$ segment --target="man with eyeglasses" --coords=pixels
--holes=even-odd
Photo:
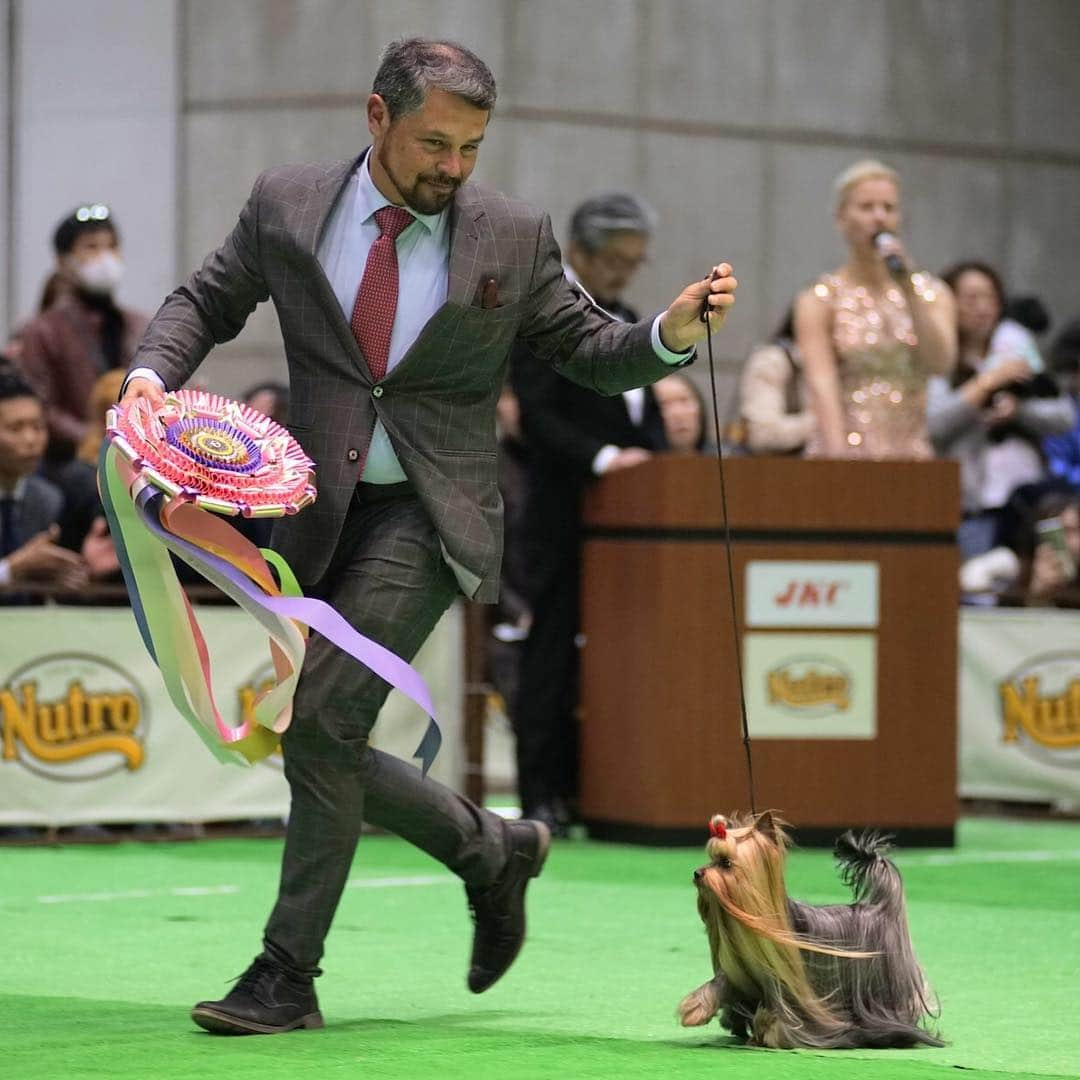
[[[577,733],[579,597],[582,498],[588,482],[599,475],[639,464],[666,445],[663,421],[651,386],[607,397],[564,379],[548,366],[536,364],[526,347],[519,347],[511,363],[513,386],[519,398],[528,462],[523,534],[529,571],[530,630],[522,651],[517,700],[512,709],[522,815],[546,823],[555,836],[565,837],[577,815],[578,776]],[[621,297],[646,259],[655,215],[642,200],[628,193],[609,193],[585,200],[572,213],[566,260],[566,278],[622,323],[637,323],[639,316]]]
[[[63,484],[62,472],[86,433],[92,391],[97,380],[108,370],[128,367],[149,320],[143,314],[118,306],[114,295],[124,273],[119,234],[114,215],[105,203],[88,203],[74,209],[59,222],[52,238],[57,260],[57,299],[19,330],[18,363],[46,404],[49,434],[46,456],[47,470],[54,479]]]

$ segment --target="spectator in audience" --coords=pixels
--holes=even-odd
[[[31,386],[16,371],[0,370],[0,604],[27,603],[34,597],[24,590],[31,585],[48,586],[62,591],[81,588],[88,580],[87,566],[82,556],[59,545],[60,527],[64,506],[62,491],[37,474],[47,440],[47,431],[43,404]]]
[[[1075,419],[1073,405],[1045,373],[1032,336],[1015,322],[1000,332],[1005,291],[997,271],[984,263],[964,262],[949,269],[943,276],[956,295],[958,315],[958,364],[951,377],[937,376],[929,387],[928,422],[937,453],[960,460],[964,516],[959,535],[961,555],[966,559],[1010,541],[1003,524],[1006,504],[1018,488],[1042,482],[1047,474],[1039,441],[1042,436],[1069,431]]]
[[[93,581],[120,580],[119,564],[107,532],[97,481],[98,456],[106,433],[106,418],[109,410],[117,401],[125,373],[123,369],[114,369],[100,376],[91,390],[86,430],[73,460],[55,469],[52,478],[64,495],[65,510],[60,544],[78,551],[89,536],[101,541],[94,548],[94,565],[90,568]]]
[[[1071,430],[1065,433],[1047,436],[1042,442],[1049,475],[1066,484],[1070,489],[1080,491],[1080,319],[1075,319],[1066,325],[1054,340],[1049,353],[1050,368],[1062,391],[1072,403],[1078,418]]]
[[[53,269],[46,278],[35,314],[39,314],[51,308],[58,299],[72,290],[72,284],[68,277],[58,269]],[[22,334],[27,324],[23,323],[11,332],[9,339],[4,347],[4,351],[13,362],[21,360],[23,352]]]
[[[517,700],[513,707],[519,791],[524,817],[544,821],[556,836],[565,836],[576,815],[578,780],[578,642],[582,499],[588,483],[597,476],[639,464],[666,446],[663,423],[652,388],[632,390],[614,397],[603,397],[560,377],[554,370],[519,352],[511,357],[512,384],[520,402],[522,426],[528,447],[528,487],[525,520],[531,626],[523,651]],[[620,298],[645,259],[653,225],[653,212],[632,194],[614,193],[586,200],[571,215],[566,277],[615,318],[632,323],[638,317]]]
[[[794,339],[794,308],[789,307],[772,338],[752,350],[742,371],[739,387],[739,407],[745,447],[754,454],[801,454],[816,427],[816,417],[807,404],[801,360]]]
[[[87,428],[91,390],[97,377],[110,369],[127,367],[148,321],[144,316],[118,306],[113,295],[123,273],[118,230],[110,209],[100,204],[79,207],[59,223],[52,238],[61,273],[69,291],[62,291],[53,304],[30,321],[21,331],[21,367],[46,403],[49,431],[46,459],[49,472],[73,458]]]
[[[1026,594],[1028,606],[1044,605],[1075,608],[1080,606],[1080,497],[1075,494],[1050,493],[1038,504],[1035,511],[1034,548],[1030,560],[1030,569],[1026,578]]]
[[[1056,491],[1044,494],[1030,509],[1018,536],[1018,552],[1013,554],[1012,580],[1002,583],[998,603],[1002,606],[1044,606],[1080,608],[1080,493]],[[1004,555],[1007,549],[999,548],[965,565],[992,564],[1006,566]]]
[[[706,423],[706,411],[704,397],[695,382],[688,376],[680,372],[676,372],[658,381],[652,387],[661,414],[668,450],[682,454],[700,453],[709,447]]]
[[[1017,323],[1037,338],[1047,333],[1051,326],[1051,318],[1048,310],[1040,298],[1032,294],[1007,297],[1003,313],[1003,319]]]
[[[289,388],[284,384],[276,382],[265,382],[249,388],[243,395],[244,402],[284,427],[287,422],[289,402]]]
[[[847,246],[847,261],[837,270],[823,275],[795,300],[795,335],[817,424],[806,449],[808,456],[877,459],[924,459],[933,456],[926,425],[926,381],[931,374],[950,372],[956,356],[955,307],[951,292],[937,278],[918,270],[898,236],[901,226],[899,176],[894,170],[876,161],[857,161],[834,181],[835,222]]]

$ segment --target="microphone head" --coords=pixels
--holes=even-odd
[[[905,264],[901,257],[892,251],[881,256],[890,274],[896,278],[902,277],[905,272]],[[881,254],[882,248],[898,239],[894,234],[886,230],[881,230],[874,235],[873,242],[876,250]]]

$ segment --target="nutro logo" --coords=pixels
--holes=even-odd
[[[767,673],[767,699],[770,704],[776,704],[807,715],[821,716],[830,713],[848,711],[851,702],[852,682],[850,675],[834,663],[821,658],[803,658],[790,660]]]
[[[144,763],[145,719],[140,689],[123,669],[94,655],[62,654],[38,659],[11,674],[0,687],[0,764],[18,763],[34,773],[58,780],[91,780],[122,769],[135,770]]]
[[[835,606],[842,592],[849,587],[849,582],[842,580],[804,580],[794,579],[780,592],[774,596],[774,603],[781,608],[818,608]]]
[[[1080,766],[1080,651],[1047,654],[1030,659],[998,686],[1002,712],[1002,741],[1042,761],[1050,761],[1059,765]]]

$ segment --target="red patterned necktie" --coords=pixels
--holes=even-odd
[[[351,316],[351,328],[375,380],[381,380],[386,374],[391,337],[398,299],[399,281],[396,239],[415,219],[409,211],[402,207],[386,206],[376,211],[374,216],[381,232],[370,250]]]

